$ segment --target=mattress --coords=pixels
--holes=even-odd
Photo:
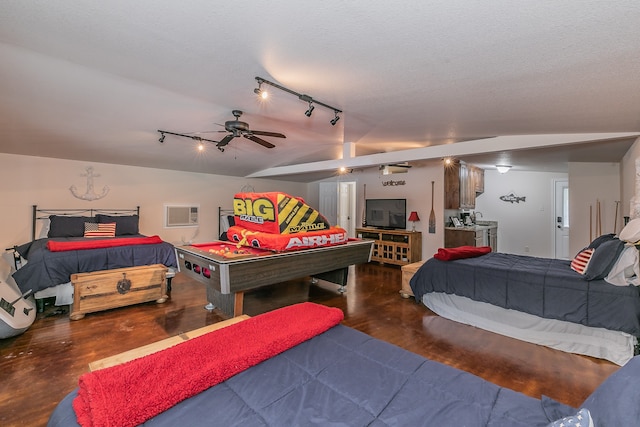
[[[495,306],[487,303],[474,301],[468,298],[444,293],[428,293],[423,296],[423,303],[432,311],[442,317],[520,340],[576,354],[580,354],[608,360],[619,365],[625,365],[634,355],[634,349],[638,341],[636,337],[623,332],[606,330],[602,328],[594,328],[560,320],[546,319],[526,313]]]

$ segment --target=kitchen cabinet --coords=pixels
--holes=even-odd
[[[484,192],[484,170],[473,165],[460,161],[455,161],[450,164],[445,166],[445,177],[444,181],[445,199],[445,209],[475,209],[476,194]]]
[[[445,227],[445,247],[448,248],[462,246],[490,246],[493,251],[497,251],[497,222],[491,221],[487,221],[480,224],[471,226],[461,227]]]
[[[471,168],[472,178],[476,195],[484,193],[484,169],[475,166],[469,165],[467,166]]]
[[[491,247],[493,252],[497,252],[498,250],[497,237],[497,227],[498,226],[489,228],[488,233],[488,246],[490,246]]]

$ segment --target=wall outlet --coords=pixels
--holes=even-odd
[[[529,246],[525,246],[524,249],[525,253],[529,253],[530,251],[530,250]]]

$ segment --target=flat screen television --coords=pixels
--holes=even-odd
[[[367,199],[365,202],[365,220],[367,226],[384,229],[406,229],[406,199]]]

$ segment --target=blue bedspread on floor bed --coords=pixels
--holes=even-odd
[[[493,384],[471,374],[425,358],[345,326],[339,325],[330,330],[257,365],[175,406],[145,423],[150,426],[301,426],[305,425],[364,426],[492,426],[525,427],[546,426],[552,420],[576,411],[550,399],[539,400]],[[76,394],[75,390],[59,404],[48,423],[50,427],[77,426],[71,403]]]
[[[546,318],[566,321],[593,327],[599,327],[640,336],[640,288],[633,286],[614,286],[602,280],[588,281],[570,268],[570,261],[491,252],[483,256],[452,261],[441,261],[433,258],[424,263],[412,278],[410,284],[416,299],[421,302],[424,294],[431,292],[441,292],[460,296],[506,308],[520,311]]]

